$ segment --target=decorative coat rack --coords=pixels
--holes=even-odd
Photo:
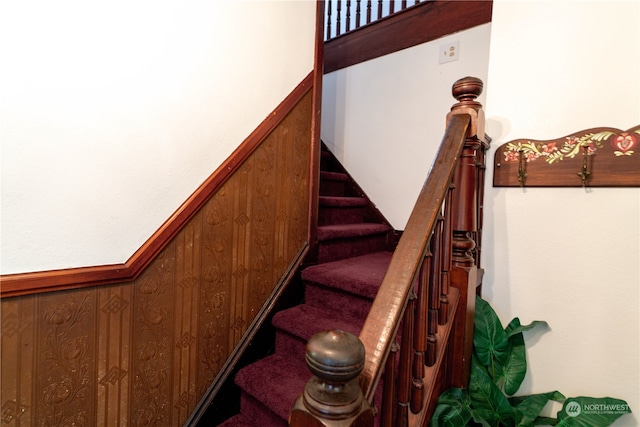
[[[633,187],[640,186],[640,125],[625,131],[614,128],[603,127],[584,130],[564,137],[547,141],[520,139],[505,143],[496,150],[494,161],[494,187]]]

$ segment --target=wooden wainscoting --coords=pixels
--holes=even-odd
[[[134,280],[116,284],[3,298],[1,302],[2,322],[1,348],[2,352],[2,423],[9,426],[92,426],[141,425],[174,426],[183,424],[280,280],[306,245],[308,224],[312,92],[310,90],[275,129]]]

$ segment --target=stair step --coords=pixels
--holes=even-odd
[[[347,174],[339,172],[325,171],[321,171],[320,174],[320,179],[322,180],[333,181],[340,181],[345,182],[349,181],[349,177]]]
[[[327,263],[320,264],[306,268],[301,274],[301,278],[306,282],[314,283],[342,290],[357,295],[372,299],[376,296],[378,289],[389,266],[393,252],[383,251],[365,255]]]
[[[391,252],[380,252],[323,264],[306,268],[300,275],[305,284],[305,298],[306,304],[322,308],[330,305],[336,316],[344,316],[348,318],[360,318],[363,322],[369,311],[384,276],[388,268],[392,254]]]
[[[319,213],[318,222],[319,226],[342,224],[350,224],[363,223],[365,216],[365,209],[368,205],[367,199],[360,197],[326,196],[319,197]]]
[[[243,395],[241,406],[244,418],[255,423],[253,425],[267,426],[264,420],[272,419],[274,414],[286,424],[291,407],[297,398],[302,392],[305,384],[312,375],[306,365],[304,358],[291,358],[279,353],[275,353],[241,369],[236,376],[235,381],[242,391]],[[244,396],[245,392],[249,396]]]
[[[387,234],[390,229],[387,225],[375,223],[361,223],[359,224],[343,224],[319,226],[317,235],[319,240],[318,251],[318,263],[322,263],[329,262],[386,250],[387,248]]]
[[[333,196],[319,196],[319,205],[329,207],[342,207],[344,208],[361,207],[367,206],[368,202],[366,198],[360,197],[355,197]]]
[[[248,419],[241,413],[230,418],[217,426],[220,427],[254,427],[256,426],[255,422]],[[288,424],[278,418],[279,423],[268,424],[263,422],[259,425],[269,427],[286,427]]]
[[[340,329],[358,336],[362,327],[365,318],[353,318],[337,316],[335,310],[328,311],[317,306],[302,304],[277,313],[271,322],[276,328],[276,352],[304,360],[306,344],[313,335],[319,332],[334,329]],[[331,307],[330,303],[323,307]]]
[[[336,172],[320,171],[320,181],[319,194],[326,196],[342,196],[346,195],[346,183],[349,182],[349,177],[347,174]]]
[[[317,231],[318,241],[324,241],[340,239],[364,237],[379,234],[383,234],[389,231],[390,227],[384,224],[374,223],[359,223],[355,224],[343,224],[319,226]]]

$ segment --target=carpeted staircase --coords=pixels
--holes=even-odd
[[[393,232],[391,228],[352,181],[332,155],[323,148],[321,166],[318,230],[318,263],[302,271],[301,276],[305,289],[304,303],[278,313],[274,317],[272,323],[276,330],[275,353],[240,370],[234,380],[241,390],[240,413],[220,425],[225,427],[286,426],[290,408],[311,375],[305,363],[305,348],[307,340],[314,334],[323,330],[338,328],[358,335],[391,259]]]

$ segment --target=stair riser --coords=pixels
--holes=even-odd
[[[345,188],[345,181],[320,181],[320,195],[327,196],[336,196],[341,197],[346,195]]]
[[[380,234],[381,235],[366,236],[354,238],[328,240],[319,242],[318,249],[318,263],[322,263],[334,261],[386,250],[386,235]]]
[[[320,308],[326,309],[328,303],[336,316],[341,316],[353,318],[365,319],[371,308],[372,300],[343,292],[312,283],[305,283],[305,300],[306,304]]]
[[[244,416],[256,426],[275,427],[288,427],[288,420],[284,420],[267,408],[261,403],[248,394],[243,391],[241,394],[241,407]]]
[[[365,209],[361,207],[338,207],[322,206],[319,211],[318,224],[321,226],[331,224],[351,224],[364,222]]]
[[[287,355],[289,357],[301,360],[305,359],[306,351],[306,341],[298,337],[277,329],[276,334],[276,352]]]

